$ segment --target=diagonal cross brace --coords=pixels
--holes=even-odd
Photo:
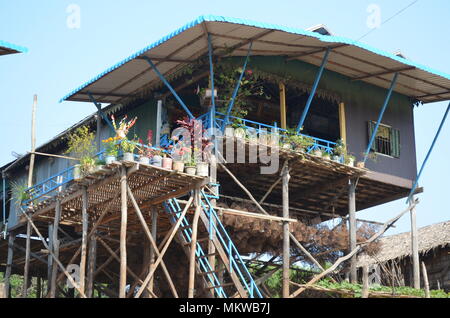
[[[364,161],[363,159],[364,164],[366,162],[376,136],[385,111],[389,103],[392,93],[397,81],[399,73],[395,73],[395,74],[392,81],[387,95],[384,103],[381,110],[375,127],[370,140],[366,151],[364,155]]]
[[[435,145],[440,134],[447,117],[450,110],[450,102],[449,104],[436,134],[428,152],[421,167],[419,174],[417,176],[410,193],[407,200],[407,203],[411,203],[412,199],[418,185],[418,183],[423,171],[430,156]]]
[[[146,60],[158,76],[160,79],[166,86],[177,100],[188,115],[190,119],[194,119],[195,118],[189,109],[176,92],[164,76],[157,68],[155,64],[153,63],[151,59],[146,56],[142,56],[142,59]]]
[[[308,99],[304,110],[300,119],[299,123],[297,127],[297,133],[300,133],[304,124],[307,115],[313,99],[315,95],[317,88],[321,78],[331,50],[332,49],[328,48],[325,54],[320,67],[311,91],[310,95]]]
[[[102,110],[101,108],[101,104],[97,102],[93,96],[89,91],[88,94],[88,95],[93,104],[95,105],[98,111],[98,112],[103,119],[108,125],[112,130],[114,133],[115,131],[114,127],[109,119]],[[100,133],[99,131],[98,133]]]
[[[251,53],[253,42],[250,42],[249,48],[247,54],[244,64],[243,68],[238,81],[232,95],[223,124],[222,130],[224,131],[227,124],[233,107],[235,102],[236,97],[238,92],[248,63],[249,57]]]

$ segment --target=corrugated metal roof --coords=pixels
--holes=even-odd
[[[167,76],[186,64],[207,53],[207,33],[211,35],[215,53],[233,48],[234,50],[229,56],[245,56],[249,42],[253,41],[253,55],[282,55],[290,59],[296,59],[320,66],[326,48],[333,48],[326,68],[354,79],[359,80],[387,89],[395,71],[400,73],[395,91],[417,99],[425,103],[450,99],[450,75],[410,61],[391,53],[387,53],[364,44],[342,37],[325,35],[300,29],[227,17],[207,15],[198,18],[123,60],[71,92],[60,100],[89,101],[88,91],[92,93],[98,102],[115,103],[126,97],[134,96],[143,87],[158,83],[159,79],[142,57],[146,56],[154,60],[161,72]]]
[[[13,54],[20,53],[24,53],[28,52],[28,49],[27,48],[12,44],[5,41],[0,40],[0,56],[3,55]]]

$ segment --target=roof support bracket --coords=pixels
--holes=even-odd
[[[297,127],[297,133],[300,133],[302,129],[307,115],[313,99],[315,95],[317,88],[321,78],[331,50],[329,47],[326,51],[317,75],[311,91],[310,95],[308,99],[304,110],[300,119],[299,123]]]
[[[146,56],[142,56],[142,58],[148,62],[152,69],[153,69],[160,79],[166,86],[177,100],[188,115],[190,119],[194,119],[195,118],[189,109],[176,92],[170,84],[166,79],[163,74],[160,73],[156,66],[152,61],[151,59]]]
[[[447,117],[450,110],[450,102],[449,104],[436,134],[428,152],[425,158],[418,175],[417,176],[410,193],[407,200],[407,203],[410,203],[418,185],[418,183],[423,171],[430,156],[438,138],[440,134]]]
[[[114,133],[115,131],[114,127],[109,119],[106,115],[102,110],[101,107],[101,103],[98,103],[90,92],[88,92],[88,95],[91,101],[96,107],[98,111],[98,113],[105,121],[112,130]],[[97,133],[99,133],[98,131]]]
[[[384,103],[381,110],[375,127],[371,137],[365,153],[364,154],[364,158],[363,162],[365,163],[367,160],[374,141],[378,131],[380,125],[383,118],[384,113],[389,103],[391,96],[396,84],[398,77],[399,73],[395,73],[389,89]]]

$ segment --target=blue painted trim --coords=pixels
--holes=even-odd
[[[235,102],[236,97],[240,87],[241,82],[245,73],[251,51],[252,50],[253,42],[250,42],[249,48],[247,54],[242,71],[240,75],[239,79],[233,92],[232,97],[229,104],[225,118],[222,129],[222,131],[225,131],[225,128],[228,123],[231,112]]]
[[[208,54],[210,70],[210,75],[211,95],[211,101],[210,122],[210,127],[214,127],[215,113],[216,108],[215,101],[216,97],[215,95],[214,74],[214,69],[212,57],[213,52],[211,35],[209,33],[208,35]]]
[[[384,103],[381,110],[375,127],[368,145],[365,153],[363,162],[366,163],[367,160],[374,141],[380,125],[385,111],[389,103],[392,93],[397,81],[398,77],[398,73],[395,73],[392,81],[387,95]]]
[[[3,47],[10,50],[14,50],[18,52],[19,53],[27,53],[28,51],[28,49],[24,47],[17,45],[4,41],[0,40],[0,47]]]
[[[142,57],[147,61],[158,76],[161,80],[171,92],[173,95],[177,100],[188,115],[190,119],[194,119],[195,118],[188,108],[170,84],[157,68],[155,64],[148,57],[144,56]]]
[[[316,92],[319,83],[321,78],[330,53],[330,49],[328,47],[325,54],[320,67],[314,83],[308,99],[305,108],[299,121],[299,123],[297,127],[297,133],[300,133],[304,124],[305,120],[310,108],[311,104]]]
[[[443,118],[429,150],[422,165],[419,173],[417,176],[409,195],[406,203],[410,203],[416,189],[418,185],[419,180],[431,154],[439,136],[446,120],[450,110],[450,102],[443,117]]]
[[[203,15],[181,27],[168,35],[149,45],[109,68],[94,78],[75,89],[60,100],[61,102],[69,98],[101,78],[125,64],[138,57],[143,55],[148,51],[158,46],[179,34],[204,22],[216,22],[233,23],[260,28],[271,29],[309,37],[317,39],[325,43],[334,44],[345,44],[357,47],[376,54],[404,64],[406,66],[410,66],[450,80],[450,75],[433,69],[423,65],[416,63],[395,55],[372,47],[347,38],[335,36],[322,35],[318,33],[297,28],[287,27],[274,24],[264,23],[243,19],[232,18],[228,17],[211,15]]]
[[[115,129],[112,123],[109,119],[104,113],[101,108],[101,103],[98,103],[90,92],[88,92],[88,95],[90,99],[96,107],[98,110],[98,112],[103,119],[105,120],[108,125],[112,130],[115,134]],[[99,134],[100,134],[100,132],[96,132]]]

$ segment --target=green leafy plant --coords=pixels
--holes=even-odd
[[[297,133],[296,129],[292,128],[288,129],[284,136],[286,137],[282,138],[287,142],[291,144],[295,150],[303,151],[314,145],[314,139],[310,137],[302,135]]]
[[[96,149],[95,138],[95,134],[89,131],[89,129],[87,126],[83,126],[76,129],[73,133],[69,135],[68,140],[68,148],[65,153],[71,155],[79,160],[81,172],[84,174],[88,173],[96,164],[95,153]]]
[[[11,188],[12,198],[17,206],[21,206],[23,202],[30,199],[30,195],[25,191],[28,189],[26,182],[13,182],[15,181],[11,182]]]
[[[352,160],[354,162],[356,158],[356,157],[350,154],[346,153],[344,155],[344,162],[345,164],[349,164]]]
[[[123,152],[126,153],[134,153],[134,152],[137,147],[137,142],[134,140],[129,140],[125,138],[121,141],[120,146]]]
[[[336,143],[336,144],[333,150],[333,154],[340,157],[345,155],[347,152],[347,148],[345,142],[344,143],[343,139],[339,139]]]

